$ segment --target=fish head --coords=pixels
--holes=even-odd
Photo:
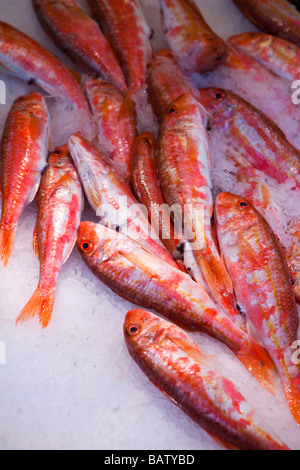
[[[217,195],[215,206],[215,217],[218,234],[222,231],[223,233],[229,231],[233,234],[235,232],[246,231],[249,226],[250,228],[257,219],[257,210],[252,206],[248,200],[240,196],[226,192],[222,192]]]
[[[168,341],[167,334],[168,330],[172,325],[151,312],[141,309],[133,309],[128,312],[127,313],[124,321],[123,330],[126,343],[133,348],[138,344],[140,345],[153,345]]]
[[[35,115],[38,119],[44,117],[48,120],[48,110],[46,105],[45,100],[42,94],[38,92],[32,92],[27,94],[19,96],[14,102],[13,106],[15,110],[22,111]]]
[[[91,265],[95,264],[99,265],[113,257],[126,251],[133,247],[136,248],[136,243],[132,240],[114,230],[104,226],[103,224],[89,221],[84,221],[79,224],[76,244],[80,253],[86,262]]]
[[[150,132],[143,132],[143,133],[136,137],[135,141],[134,142],[134,150],[138,152],[139,151],[141,151],[146,150],[146,151],[151,153],[154,151],[155,147],[155,140],[154,135]]]
[[[72,160],[71,157],[68,146],[69,145],[65,144],[55,148],[52,152],[49,153],[47,161],[49,162],[47,163],[54,166],[63,167],[69,165]]]
[[[232,117],[234,113],[237,108],[237,101],[234,97],[232,93],[227,90],[222,89],[213,87],[198,89],[197,98],[200,104],[206,112],[210,123],[212,125],[216,124],[221,125],[225,125]]]
[[[200,111],[200,106],[196,99],[194,98],[192,94],[187,92],[188,93],[184,93],[176,99],[171,102],[166,108],[164,118],[164,122],[167,127],[174,130],[179,129],[181,130],[185,127],[189,126],[189,124],[194,127],[195,120],[194,118],[197,114],[201,114]]]

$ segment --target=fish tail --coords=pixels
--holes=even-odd
[[[298,377],[298,381],[291,381],[288,383],[284,383],[284,390],[287,402],[291,413],[294,419],[299,426],[300,424],[300,377]]]
[[[16,226],[14,225],[6,226],[2,223],[1,222],[0,229],[0,257],[5,267],[8,263],[13,249],[15,238],[16,230]]]
[[[38,287],[30,299],[20,313],[16,320],[16,324],[26,321],[33,317],[37,315],[42,326],[44,328],[48,325],[51,318],[54,304],[55,300],[55,291],[53,291],[49,294],[48,292],[44,292],[41,288]]]
[[[264,387],[269,393],[274,394],[274,380],[277,370],[274,363],[270,357],[267,351],[258,343],[254,340],[250,339],[250,343],[247,349],[240,350],[235,352],[236,357],[238,358],[249,371]]]

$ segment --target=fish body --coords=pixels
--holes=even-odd
[[[290,82],[298,80],[300,75],[300,47],[293,43],[280,37],[260,32],[247,32],[231,37],[228,41],[231,45],[253,58],[276,75]]]
[[[209,124],[212,129],[222,129],[225,135],[230,141],[234,150],[238,151],[244,157],[257,169],[262,171],[271,178],[281,183],[291,180],[295,181],[295,188],[300,188],[300,153],[286,138],[286,137],[276,124],[263,113],[239,96],[227,90],[211,87],[199,91],[199,100],[208,113],[209,117]]]
[[[90,116],[88,104],[80,85],[70,70],[52,54],[27,35],[7,23],[0,22],[0,65],[5,68],[8,72],[29,83],[34,83],[52,96],[62,98],[71,103],[77,109]]]
[[[138,241],[139,243],[152,252],[161,257],[174,266],[178,267],[176,262],[160,240],[159,235],[155,233],[149,222],[147,213],[145,208],[138,203],[129,187],[122,179],[97,148],[91,143],[78,134],[70,135],[69,142],[69,149],[90,205],[94,209],[102,224],[119,231]]]
[[[297,423],[300,423],[300,367],[293,359],[293,343],[297,340],[298,324],[298,312],[285,257],[274,233],[262,215],[245,199],[229,193],[220,193],[217,197],[215,207],[218,240],[220,245],[220,249],[232,279],[238,303],[255,329],[262,343],[269,353],[275,364],[280,375],[290,409]]]
[[[189,275],[163,261],[159,257],[148,252],[135,241],[101,225],[91,222],[81,222],[78,233],[77,247],[89,269],[104,283],[108,286],[117,294],[129,301],[143,308],[154,310],[180,326],[190,330],[202,331],[224,343],[262,384],[268,388],[272,379],[273,365],[263,349],[244,331],[237,327],[235,322],[228,317],[228,312],[224,313],[224,310],[213,301],[202,286],[193,281]]]
[[[121,91],[125,92],[127,88],[123,72],[107,40],[101,31],[97,23],[83,11],[75,0],[65,0],[61,1],[45,0],[31,0],[37,16],[45,32],[54,40],[55,44],[67,54],[82,71],[95,77],[100,77],[110,81]]]
[[[256,26],[261,30],[277,36],[282,37],[300,45],[300,14],[294,6],[285,0],[234,0],[234,2],[246,17]]]
[[[95,119],[99,130],[98,137],[98,142],[107,154],[109,159],[127,184],[130,182],[130,161],[132,153],[132,146],[137,133],[136,128],[137,122],[134,102],[131,100],[130,93],[124,97],[112,84],[99,79],[87,78],[85,81],[85,90]]]
[[[151,56],[151,46],[150,41],[151,31],[147,23],[137,0],[120,1],[118,0],[88,0],[88,4],[94,16],[100,25],[105,35],[108,39],[122,67],[129,87],[132,92],[137,92],[142,88],[146,87],[146,78],[147,66]]]
[[[139,202],[147,208],[148,215],[152,226],[172,255],[179,262],[181,238],[176,236],[170,213],[163,197],[157,175],[155,160],[155,151],[156,143],[153,133],[145,132],[137,137],[134,143],[131,164],[131,184],[134,194]]]
[[[40,263],[40,269],[39,282],[36,290],[31,298],[19,315],[16,322],[22,322],[36,315],[43,327],[47,326],[51,318],[54,305],[58,280],[62,265],[67,261],[76,242],[78,229],[83,209],[83,194],[81,185],[66,144],[55,149],[48,157],[48,164],[42,176],[39,190],[36,197],[37,209],[37,219],[34,233],[33,246]]]
[[[169,49],[164,48],[153,53],[149,66],[148,75],[148,90],[150,101],[156,115],[161,122],[170,103],[178,98],[185,93],[190,92],[197,92],[184,75],[180,67],[172,53]]]
[[[202,271],[209,290],[218,302],[233,302],[231,281],[213,240],[211,228],[211,220],[213,209],[212,187],[210,175],[210,159],[206,132],[198,103],[191,94],[186,93],[170,104],[160,127],[156,156],[158,174],[164,198],[170,209],[176,208],[174,216],[174,223],[183,230],[183,234],[191,243],[195,257]]]
[[[131,309],[126,315],[123,328],[125,341],[130,355],[153,384],[157,387],[181,409],[213,437],[230,449],[257,450],[281,450],[289,448],[281,440],[273,437],[261,427],[261,420],[234,383],[221,373],[221,364],[203,352],[200,345],[192,340],[189,335],[177,326],[147,311],[139,309]]]
[[[50,120],[47,107],[41,93],[33,92],[16,99],[12,106],[6,121],[2,138],[1,159],[2,216],[0,222],[0,256],[5,266],[8,262],[13,248],[16,230],[21,215],[26,207],[34,198],[38,190],[42,172],[46,165],[50,133]]]
[[[193,0],[160,0],[163,27],[167,43],[183,70],[189,73],[205,73],[213,70],[219,66],[226,57],[227,49],[226,43],[219,37],[215,34],[205,21],[197,6]]]

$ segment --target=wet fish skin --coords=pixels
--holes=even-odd
[[[202,351],[200,345],[192,340],[187,333],[177,326],[147,311],[139,309],[133,309],[127,312],[123,327],[124,338],[129,354],[154,385],[160,389],[166,396],[214,438],[229,449],[258,450],[289,450],[287,446],[278,439],[271,436],[261,428],[255,412],[232,381],[221,374],[221,365]]]
[[[69,149],[89,203],[99,218],[102,224],[119,231],[138,241],[143,246],[150,251],[156,254],[173,266],[179,268],[177,264],[149,223],[146,208],[140,205],[134,196],[130,188],[122,179],[114,167],[110,164],[102,153],[94,145],[79,134],[72,134],[68,141]]]
[[[280,183],[293,179],[295,182],[295,188],[300,188],[300,155],[298,150],[288,141],[283,133],[274,122],[270,119],[261,111],[256,108],[239,96],[228,90],[210,87],[205,89],[199,90],[199,100],[209,115],[209,125],[213,128],[223,129],[224,133],[231,139],[233,148],[237,150],[257,169],[262,171],[267,175]]]
[[[148,70],[148,92],[150,101],[154,111],[159,121],[162,121],[170,103],[178,98],[185,93],[197,93],[197,90],[188,80],[169,49],[163,48],[153,53]]]
[[[55,149],[48,157],[47,166],[42,175],[39,189],[36,197],[37,211],[37,217],[33,240],[33,247],[39,259],[40,265],[39,283],[31,298],[19,314],[16,320],[17,324],[28,320],[37,314],[43,328],[47,327],[51,319],[55,301],[57,286],[61,269],[69,257],[76,242],[78,229],[81,219],[84,204],[82,187],[68,150],[68,146],[64,145]]]
[[[45,32],[54,40],[54,43],[74,61],[84,73],[96,77],[100,77],[111,81],[121,92],[125,93],[127,88],[124,75],[115,55],[108,42],[102,33],[97,23],[83,11],[75,0],[32,0],[32,4],[38,19]]]
[[[204,73],[209,72],[215,69],[225,60],[227,52],[227,46],[225,42],[213,32],[204,19],[196,4],[191,0],[160,0],[162,22],[166,40],[169,47],[182,69],[189,73]]]
[[[290,82],[298,80],[300,73],[300,68],[299,64],[300,60],[300,50],[299,46],[291,42],[280,37],[260,32],[247,32],[233,36],[228,39],[228,43],[256,60],[275,74]]]
[[[122,1],[116,0],[86,0],[90,9],[110,43],[123,69],[128,86],[133,93],[145,88],[147,84],[146,76],[148,63],[150,59],[152,50],[150,41],[151,31],[146,21],[140,6],[137,0]]]
[[[234,2],[244,15],[256,26],[261,30],[277,36],[282,37],[300,45],[300,14],[295,7],[285,0],[234,0]]]
[[[156,233],[158,233],[162,241],[172,255],[183,269],[183,266],[179,259],[181,255],[179,251],[182,239],[178,233],[177,239],[169,211],[163,197],[157,175],[155,160],[155,150],[156,144],[154,135],[149,132],[144,132],[137,137],[134,143],[131,161],[131,184],[134,194],[139,202],[147,208],[150,222]]]
[[[177,207],[181,210],[174,214],[174,218],[177,224],[182,227],[184,236],[192,243],[194,255],[201,269],[209,291],[213,297],[221,304],[228,303],[235,306],[235,302],[232,291],[232,284],[212,236],[211,221],[213,210],[212,187],[210,172],[210,157],[208,147],[207,136],[199,105],[191,94],[186,93],[171,103],[160,126],[160,130],[157,145],[156,159],[159,178],[164,199],[170,208]]]
[[[81,222],[78,233],[77,244],[78,249],[88,267],[94,275],[121,297],[141,307],[153,310],[175,323],[188,330],[202,331],[224,343],[260,382],[270,391],[272,387],[274,365],[259,344],[244,331],[238,328],[234,320],[228,317],[228,313],[213,301],[202,286],[193,281],[189,275],[171,266],[158,257],[148,252],[135,241],[102,225],[91,222]]]
[[[261,341],[273,360],[278,370],[285,392],[288,404],[296,422],[300,425],[300,367],[293,359],[293,343],[297,340],[298,324],[298,312],[285,257],[274,233],[262,215],[245,199],[233,194],[223,192],[217,196],[215,207],[218,239],[221,251],[232,280],[238,303],[254,327]]]
[[[131,93],[127,93],[125,97],[116,89],[114,85],[103,80],[91,78],[85,79],[85,91],[98,127],[99,131],[97,140],[99,144],[107,154],[109,161],[111,161],[124,181],[128,184],[130,183],[130,162],[132,154],[132,149],[134,140],[137,134],[137,121],[135,105],[131,98]]]
[[[88,104],[80,85],[70,70],[58,59],[34,40],[16,28],[2,21],[0,23],[0,65],[4,67],[8,72],[13,74],[25,81],[31,83],[33,82],[45,91],[52,96],[62,98],[73,104],[75,108],[81,111],[90,117]]]
[[[46,165],[50,134],[50,119],[45,101],[42,95],[36,91],[17,98],[11,108],[6,121],[2,139],[1,154],[1,167],[2,215],[0,222],[0,257],[5,267],[9,261],[13,247],[19,219],[25,208],[34,198],[39,186],[42,172]]]

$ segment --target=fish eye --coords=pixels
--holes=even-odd
[[[56,155],[60,155],[61,153],[61,151],[57,149],[56,150],[55,149],[53,153]]]
[[[128,325],[127,330],[128,335],[130,336],[134,336],[136,335],[140,332],[141,328],[139,324],[130,324],[132,325]]]
[[[221,100],[223,98],[223,94],[221,92],[217,92],[215,96],[217,100]]]
[[[169,115],[173,116],[176,112],[176,108],[172,106],[172,107],[169,108],[168,113]]]
[[[91,251],[93,247],[92,243],[88,241],[82,241],[80,245],[80,249],[85,253],[87,253]]]
[[[239,204],[238,204],[241,209],[245,210],[249,208],[250,207],[249,203],[248,203],[245,201],[240,201]]]

